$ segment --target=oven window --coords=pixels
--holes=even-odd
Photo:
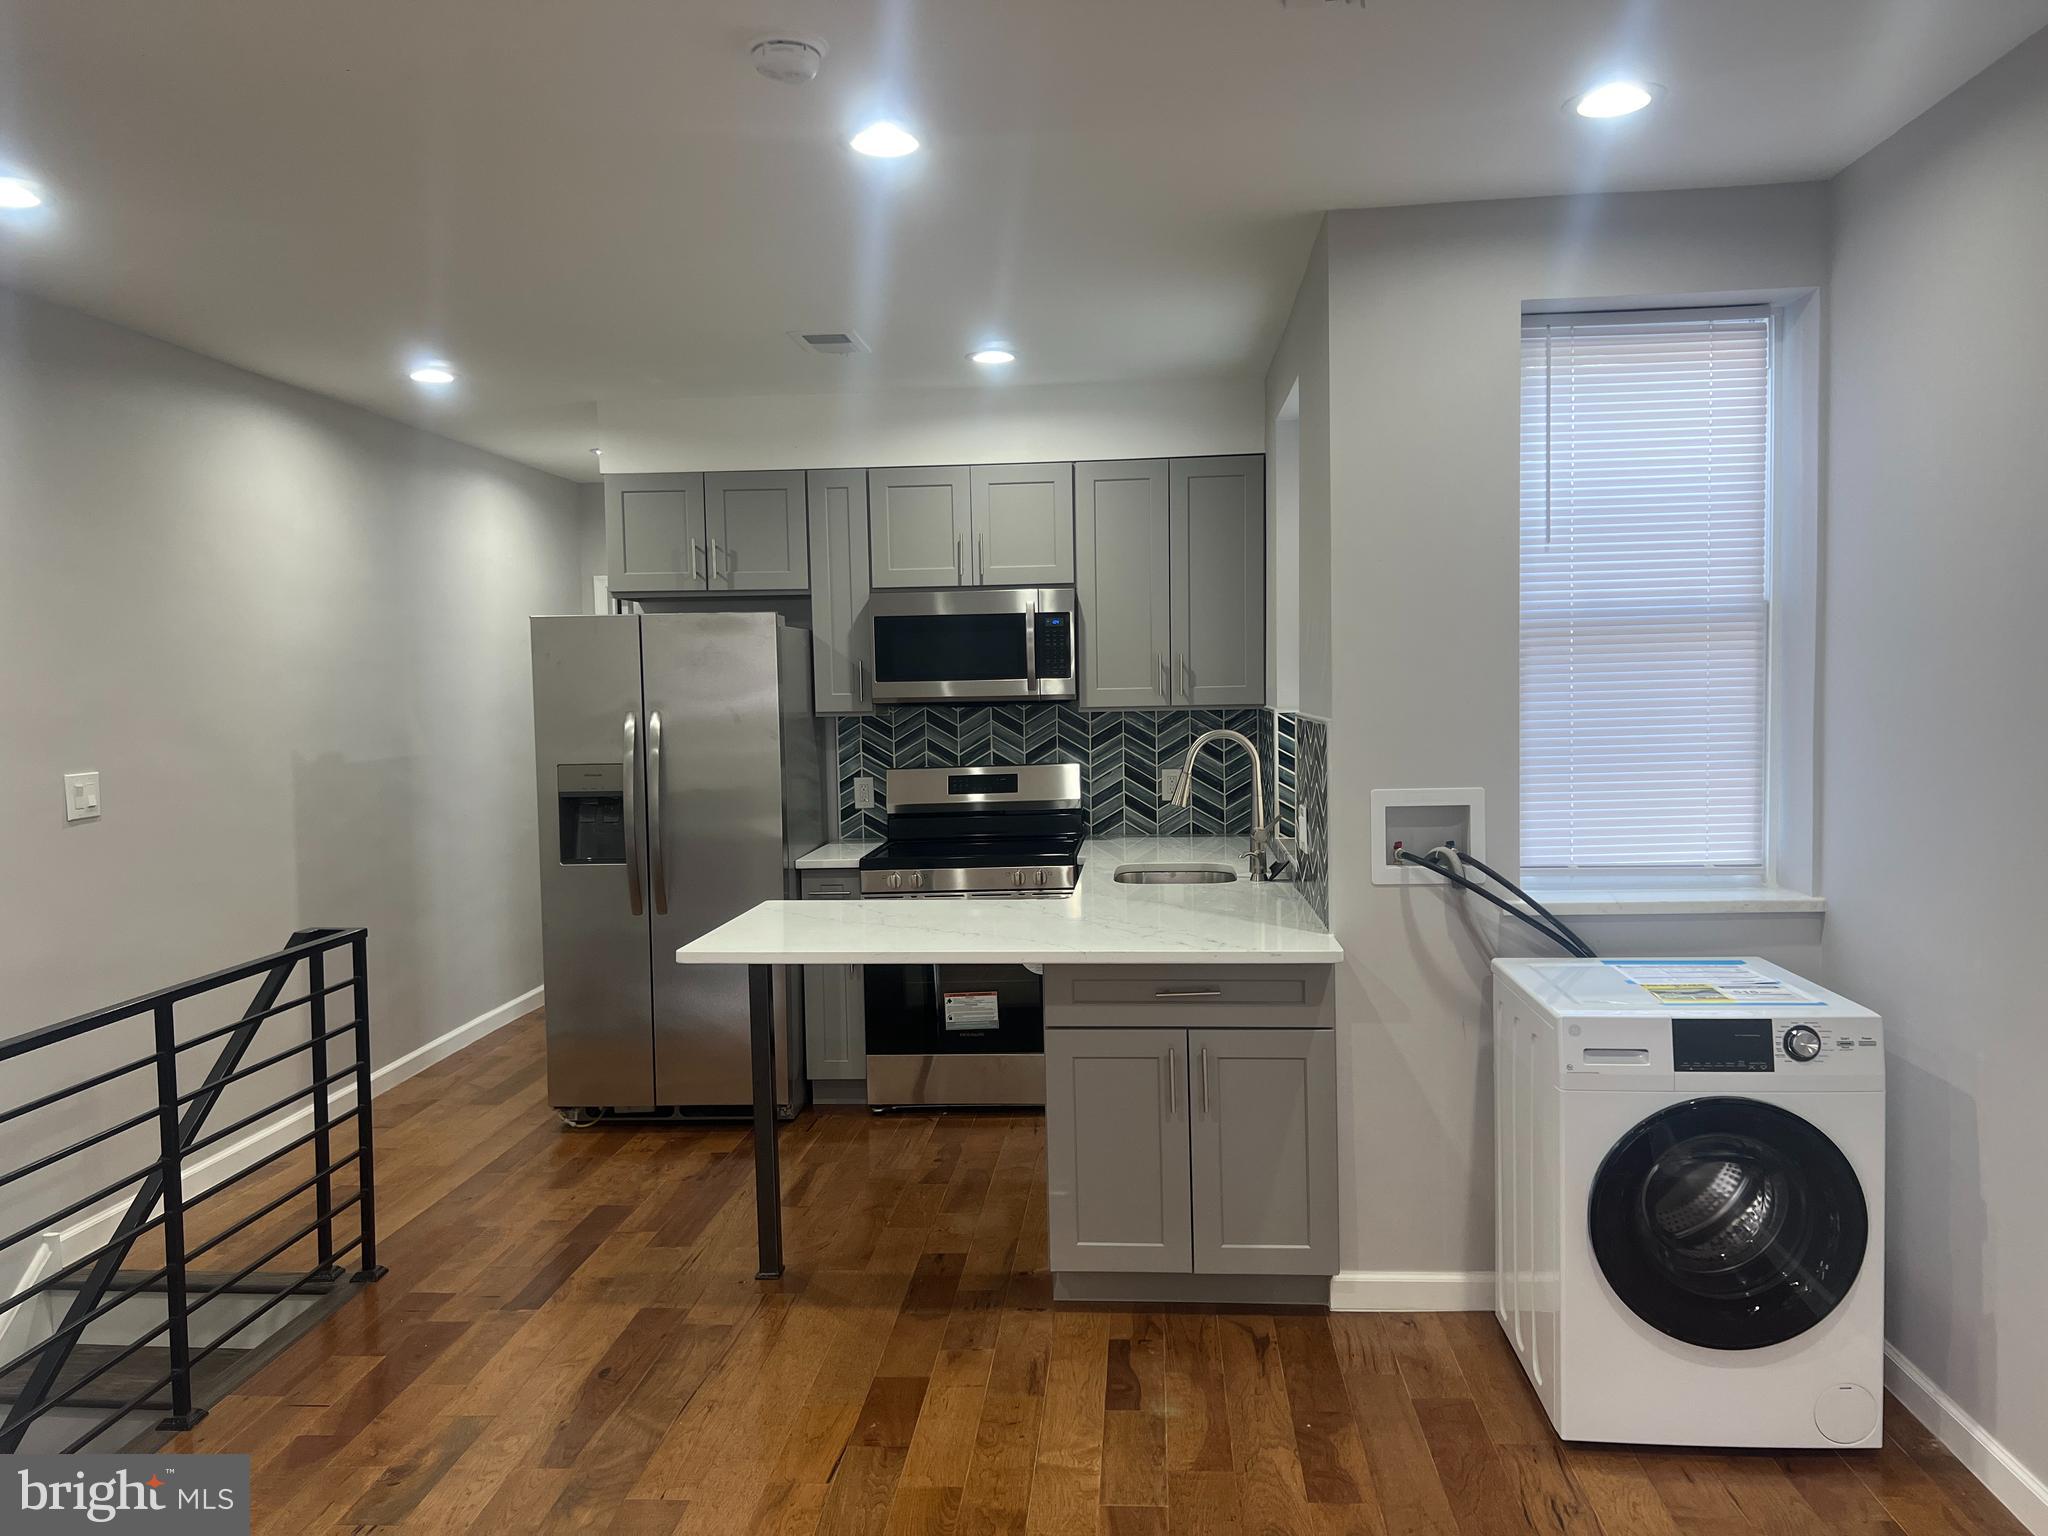
[[[875,678],[881,683],[962,682],[1023,679],[1026,675],[1025,622],[1018,613],[882,616],[874,618]]]

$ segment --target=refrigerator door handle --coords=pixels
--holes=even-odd
[[[629,710],[624,719],[622,760],[623,812],[625,843],[625,862],[630,911],[635,917],[644,915],[644,902],[639,862],[640,852],[639,828],[635,787],[638,772],[637,725],[635,712]]]
[[[653,907],[656,914],[665,916],[669,910],[663,825],[664,793],[662,771],[662,723],[659,711],[650,711],[647,724],[648,836],[650,852]]]

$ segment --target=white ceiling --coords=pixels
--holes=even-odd
[[[670,397],[981,385],[967,348],[1000,335],[1022,354],[1003,382],[1025,384],[1189,379],[1262,373],[1324,208],[1797,179],[1832,174],[2048,21],[2048,0],[1377,0],[1321,6],[1275,0],[315,0],[0,0],[0,166],[33,175],[49,189],[48,217],[0,218],[0,280],[564,474],[588,479],[602,405]],[[822,37],[830,53],[818,82],[791,88],[755,76],[744,51],[762,33],[793,28]],[[1559,110],[1566,96],[1611,73],[1660,81],[1668,94],[1641,118],[1592,125]],[[928,148],[905,162],[863,161],[842,147],[848,129],[883,111],[913,124]],[[850,325],[875,351],[852,361],[807,355],[784,332]],[[464,374],[457,390],[429,399],[402,375],[422,355],[446,355]]]

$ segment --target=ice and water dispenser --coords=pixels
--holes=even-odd
[[[624,782],[622,763],[596,764],[557,764],[560,860],[565,864],[624,864],[625,858]]]

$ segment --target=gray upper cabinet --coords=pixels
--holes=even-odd
[[[870,590],[870,548],[867,474],[860,470],[811,471],[807,479],[815,706],[820,713],[834,714],[871,712],[871,633],[865,619]]]
[[[1202,708],[1265,703],[1265,594],[1264,457],[1250,455],[1172,460],[1170,472],[1173,702]]]
[[[1169,658],[1172,644],[1170,560],[1169,467],[1166,460],[1079,462],[1074,469],[1078,553],[1076,567],[1081,632],[1080,701],[1084,707],[1164,707],[1170,704]]]
[[[1065,586],[1075,582],[1074,466],[1065,463],[976,466],[971,471],[972,583],[981,586]]]
[[[1326,1029],[1189,1029],[1194,1271],[1218,1274],[1334,1274],[1338,1267],[1337,1231],[1334,1031]]]
[[[707,589],[713,592],[744,591],[803,591],[810,585],[806,506],[806,477],[802,471],[711,472],[703,477],[703,499],[706,528],[705,569]]]
[[[965,467],[875,469],[867,473],[872,560],[871,577],[874,588],[923,587],[952,587],[968,585],[968,551],[972,533],[969,474]]]
[[[1191,1267],[1192,1241],[1184,1033],[1175,1029],[1046,1029],[1048,1226],[1051,1268],[1069,1271],[1187,1272]]]
[[[605,475],[606,531],[609,590],[615,595],[706,590],[706,541],[704,476],[698,473]]]

